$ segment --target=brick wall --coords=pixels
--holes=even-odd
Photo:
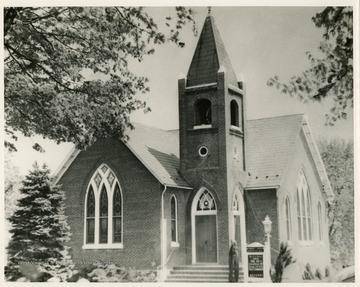
[[[87,150],[80,153],[60,180],[66,193],[65,210],[71,230],[72,235],[70,243],[72,250],[73,259],[79,266],[83,262],[93,262],[100,261],[113,262],[128,267],[143,269],[151,269],[160,264],[160,237],[161,193],[163,188],[153,176],[121,141],[113,139],[100,140]],[[101,163],[107,164],[115,173],[121,186],[123,198],[123,249],[82,250],[84,240],[84,203],[86,191],[90,178]]]
[[[246,216],[247,244],[250,244],[254,242],[258,242],[264,245],[265,239],[264,227],[262,222],[265,218],[267,214],[272,222],[271,243],[271,256],[273,265],[277,257],[277,252],[274,250],[279,250],[279,234],[278,223],[277,202],[276,189],[264,189],[260,190],[246,190],[245,194]]]

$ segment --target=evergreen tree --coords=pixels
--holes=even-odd
[[[23,182],[23,187],[19,190],[22,195],[18,202],[18,208],[9,219],[12,224],[12,228],[10,232],[12,236],[8,246],[8,265],[5,270],[6,278],[11,281],[14,281],[25,275],[31,281],[43,281],[46,273],[50,277],[57,276],[62,282],[71,275],[72,265],[66,244],[70,238],[69,228],[64,213],[64,192],[57,186],[52,187],[50,183],[49,170],[45,165],[41,170],[35,162],[34,168],[26,177]],[[31,272],[34,274],[25,274]]]

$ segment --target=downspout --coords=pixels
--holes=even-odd
[[[164,195],[167,189],[167,187],[168,186],[164,185],[164,190],[162,191],[161,200],[161,244],[161,277],[160,277],[162,282],[163,282],[165,275],[165,269],[166,251],[166,244],[165,235],[166,237],[165,230],[165,226],[164,207]]]

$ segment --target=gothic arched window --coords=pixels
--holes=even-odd
[[[87,207],[86,220],[86,231],[87,229],[86,236],[86,243],[94,243],[95,233],[95,202],[94,193],[92,187],[90,186],[88,193],[87,200],[86,209]]]
[[[288,197],[286,197],[284,205],[285,218],[286,232],[286,239],[287,241],[291,240],[292,236],[291,229],[291,224],[290,201]]]
[[[171,198],[170,202],[171,210],[171,242],[178,242],[177,222],[177,201],[175,196],[173,195]]]
[[[306,178],[303,172],[301,171],[298,177],[297,186],[297,206],[298,228],[298,236],[300,240],[308,241],[313,239],[312,230],[312,220],[311,203],[310,192]]]
[[[106,165],[102,163],[95,172],[90,181],[86,196],[85,215],[85,230],[84,249],[111,248],[122,248],[122,234],[123,230],[122,225],[123,212],[122,203],[122,195],[120,185],[113,171]]]

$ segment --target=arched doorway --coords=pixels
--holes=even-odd
[[[215,200],[212,194],[206,189],[204,188],[199,190],[192,203],[192,263],[217,263],[218,259],[217,234],[217,209]]]
[[[246,250],[246,239],[245,216],[245,209],[243,199],[243,197],[239,188],[237,188],[234,193],[233,197],[232,206],[232,221],[233,227],[232,229],[233,233],[231,239],[236,241],[238,246],[239,254],[239,260],[243,262],[246,258],[245,254]]]

